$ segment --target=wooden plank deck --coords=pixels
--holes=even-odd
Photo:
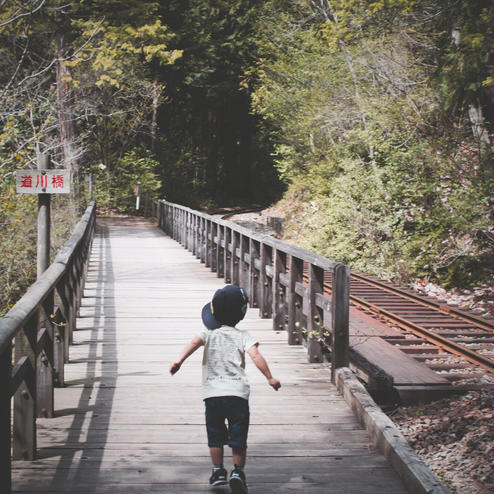
[[[200,369],[201,351],[196,352],[173,378],[168,373],[169,364],[201,326],[199,309],[223,283],[193,256],[156,228],[149,226],[130,226],[99,221],[78,325],[66,371],[67,387],[56,390],[56,418],[38,420],[39,459],[33,462],[15,461],[13,467],[13,493],[33,493],[116,494],[229,492],[228,486],[212,488],[208,485],[210,462],[206,441],[203,406],[200,396]],[[261,341],[261,350],[283,387],[275,393],[250,361],[247,365],[251,385],[251,424],[246,471],[251,494],[302,492],[306,494],[401,494],[407,492],[398,477],[380,453],[375,451],[365,431],[330,381],[330,371],[324,365],[307,363],[305,348],[286,345],[286,334],[272,332],[271,320],[259,319],[257,310],[251,309],[239,326],[254,333]],[[230,452],[227,447],[225,465],[231,466]]]

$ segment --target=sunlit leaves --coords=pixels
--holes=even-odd
[[[487,194],[492,183],[492,155],[488,155],[472,133],[470,118],[472,108],[479,113],[492,84],[492,44],[485,40],[492,30],[493,7],[473,2],[416,2],[404,0],[388,0],[365,2],[353,0],[283,2],[278,0],[266,3],[263,17],[260,23],[262,58],[253,72],[258,82],[252,97],[253,110],[262,117],[275,145],[274,157],[279,174],[291,184],[281,208],[287,213],[289,236],[304,246],[381,276],[407,279],[414,275],[435,277],[445,283],[454,283],[467,265],[474,271],[469,280],[482,280],[489,271],[487,251],[492,250],[492,206]]]
[[[89,20],[79,21],[75,23],[82,31],[78,41],[81,46],[76,49],[77,56],[70,62],[71,67],[79,66],[85,71],[89,65],[99,76],[95,84],[99,86],[107,84],[115,88],[130,87],[135,76],[145,77],[147,68],[146,64],[155,62],[159,65],[173,64],[182,54],[182,50],[168,50],[167,46],[170,35],[166,26],[158,19],[152,24],[146,24],[136,27],[129,24],[123,25],[113,25],[106,21],[97,18]]]

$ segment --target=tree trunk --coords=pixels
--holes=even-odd
[[[151,150],[154,155],[157,151],[157,147],[158,125],[157,120],[161,94],[163,90],[163,86],[155,78],[153,82],[152,89],[152,116],[150,132],[151,138]]]
[[[70,77],[70,69],[63,63],[68,51],[66,43],[66,38],[64,34],[59,34],[57,41],[57,57],[58,61],[56,66],[57,74],[57,94],[59,115],[60,135],[63,168],[71,169],[74,188],[77,191],[79,182],[79,169],[76,157],[75,143],[76,131],[76,124],[74,114],[74,100],[72,91],[69,83]]]

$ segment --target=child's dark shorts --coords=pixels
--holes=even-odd
[[[221,447],[226,444],[232,448],[247,449],[247,439],[250,413],[248,400],[235,396],[220,396],[220,397],[205,398],[205,411],[208,442],[208,447]],[[227,422],[228,426],[224,423]]]

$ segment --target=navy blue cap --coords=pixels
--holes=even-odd
[[[221,327],[222,325],[235,326],[239,321],[243,319],[246,313],[248,304],[248,299],[243,289],[235,285],[227,285],[223,288],[216,291],[211,302],[208,303],[203,307],[201,315],[203,323],[207,328],[212,330]]]

